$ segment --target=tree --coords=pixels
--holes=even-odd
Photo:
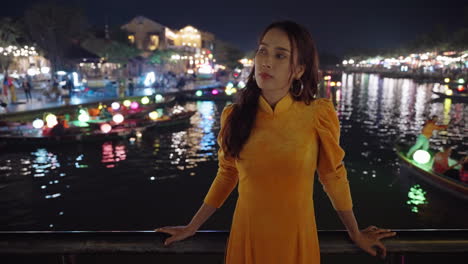
[[[216,63],[224,65],[231,69],[240,68],[242,68],[242,64],[238,61],[241,59],[245,56],[245,53],[241,50],[233,45],[227,42],[220,40],[216,39],[215,42],[215,47],[213,52],[214,56],[216,59]]]
[[[19,57],[31,55],[29,47],[26,51],[19,47],[20,40],[23,36],[23,32],[21,24],[19,21],[16,21],[8,17],[0,19],[0,69],[7,72],[15,57]]]
[[[156,50],[154,53],[149,56],[148,61],[153,64],[163,65],[164,64],[169,63],[172,56],[172,55],[177,54],[177,52],[173,50],[167,49],[169,50]]]
[[[24,20],[29,37],[33,40],[44,53],[44,55],[51,63],[52,72],[63,69],[68,66],[69,62],[66,57],[66,53],[74,43],[82,37],[87,27],[87,20],[80,8],[68,6],[54,2],[41,3],[33,4],[33,6],[26,10]]]

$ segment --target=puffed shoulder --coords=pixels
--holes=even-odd
[[[312,102],[313,115],[315,118],[315,124],[317,129],[322,130],[328,130],[332,132],[339,132],[339,123],[337,113],[334,106],[333,102],[329,99],[323,98],[319,98]]]

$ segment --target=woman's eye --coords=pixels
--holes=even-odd
[[[280,59],[287,57],[283,54],[277,54],[277,58],[281,58]]]

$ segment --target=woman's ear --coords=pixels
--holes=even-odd
[[[301,78],[305,71],[305,66],[303,65],[298,65],[300,66],[296,67],[294,75],[294,78],[295,76],[294,80],[297,80]]]

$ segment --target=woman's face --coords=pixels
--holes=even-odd
[[[291,53],[291,45],[287,34],[281,30],[273,28],[266,33],[261,42],[255,57],[255,78],[258,86],[264,91],[284,91],[289,89],[293,80],[298,79],[302,75],[300,66],[298,68],[294,76],[290,80],[290,74],[292,70],[290,63]]]

